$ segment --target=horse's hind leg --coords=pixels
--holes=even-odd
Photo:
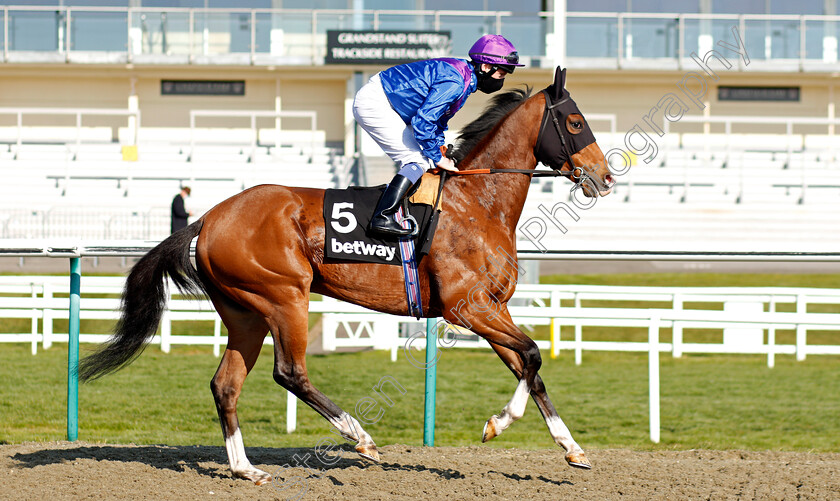
[[[250,480],[261,486],[273,479],[269,474],[252,466],[246,455],[236,410],[237,402],[245,379],[255,363],[263,343],[268,327],[263,318],[257,314],[240,308],[216,297],[214,303],[228,330],[228,344],[219,366],[211,382],[211,387],[220,421],[231,470],[234,476]]]
[[[560,417],[549,397],[541,377],[537,373],[531,391],[531,395],[538,407],[555,442],[566,450],[565,458],[569,465],[580,468],[589,469],[591,465],[582,449],[572,437],[571,433]],[[492,347],[518,379],[522,380],[523,364],[521,358],[513,351],[504,347],[491,343]]]
[[[277,305],[274,313],[269,320],[274,343],[275,365],[273,374],[275,381],[307,404],[331,423],[346,439],[357,442],[355,449],[361,456],[379,462],[379,455],[375,443],[355,418],[343,410],[316,388],[309,379],[306,366],[305,353],[308,340],[308,295],[290,288],[279,292],[284,299],[282,305]]]

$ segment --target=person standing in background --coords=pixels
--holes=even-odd
[[[192,212],[185,209],[185,200],[191,193],[190,187],[185,186],[181,188],[180,193],[175,196],[171,205],[171,233],[174,233],[179,230],[185,228],[188,224],[188,218],[192,216]]]

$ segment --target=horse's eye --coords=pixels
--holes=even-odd
[[[584,121],[582,116],[578,114],[573,114],[568,116],[566,121],[567,129],[571,134],[579,134],[583,130],[584,126]]]

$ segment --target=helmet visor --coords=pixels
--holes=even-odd
[[[475,60],[483,63],[494,64],[507,69],[506,65],[512,67],[525,65],[519,64],[519,58],[518,53],[515,51],[507,55],[494,54],[481,52],[470,53],[470,56]],[[512,69],[508,73],[512,73]]]

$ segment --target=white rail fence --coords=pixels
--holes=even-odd
[[[616,327],[617,338],[625,328],[672,329],[671,342],[660,342],[658,350],[679,357],[686,353],[762,354],[767,356],[768,367],[773,367],[776,354],[790,354],[803,361],[807,355],[840,355],[840,289],[780,288],[633,287],[519,284],[509,309],[515,321],[527,330],[538,324],[550,326],[550,340],[537,340],[538,346],[556,356],[562,350],[574,351],[576,364],[581,364],[584,351],[648,352],[650,347],[644,342],[584,340],[584,327]],[[69,284],[65,277],[47,276],[0,276],[0,319],[29,319],[30,331],[18,333],[0,333],[0,342],[29,342],[35,355],[40,344],[46,349],[56,342],[67,342],[67,333],[55,333],[54,321],[66,319]],[[323,314],[322,330],[323,348],[328,351],[349,347],[361,347],[390,350],[392,360],[396,360],[401,346],[423,347],[425,341],[399,335],[418,326],[412,318],[382,314],[329,298],[310,301],[310,312]],[[211,345],[216,356],[228,340],[222,334],[221,321],[208,300],[184,299],[173,286],[160,331],[151,341],[167,353],[173,345]],[[117,320],[119,316],[119,297],[125,281],[122,277],[84,277],[84,296],[81,305],[81,320]],[[212,324],[212,335],[173,335],[173,324],[185,321],[205,321]],[[722,342],[688,342],[683,334],[686,329],[714,329],[723,331]],[[457,339],[448,341],[447,346],[465,348],[490,347],[484,340],[458,329]],[[808,332],[836,331],[839,343],[826,345],[808,344]],[[795,344],[776,343],[776,330],[795,330]],[[109,334],[82,331],[80,342],[102,343]],[[575,328],[573,339],[561,339],[561,329],[563,325]],[[833,305],[834,313],[813,313],[815,305]],[[779,311],[779,305],[790,305],[787,311]],[[628,300],[637,304],[630,307],[625,305]],[[609,302],[616,302],[616,306],[602,306]]]
[[[770,368],[778,354],[790,354],[803,361],[807,355],[840,355],[840,344],[808,344],[808,333],[826,331],[840,336],[840,289],[794,288],[713,288],[621,287],[519,284],[509,309],[515,321],[527,330],[536,325],[549,325],[550,339],[537,341],[538,346],[554,355],[563,349],[573,350],[579,365],[584,351],[648,352],[649,373],[650,438],[654,443],[660,440],[659,361],[662,351],[677,356],[687,353],[765,354]],[[69,282],[66,277],[1,276],[0,281],[0,319],[27,319],[29,332],[0,332],[0,342],[30,343],[34,355],[39,347],[67,341],[69,335],[55,332],[54,321],[67,318]],[[327,298],[310,302],[310,311],[323,314],[323,347],[329,350],[344,346],[359,346],[390,350],[395,361],[401,345],[409,356],[412,348],[423,348],[425,336],[400,337],[400,323],[411,329],[412,319],[375,313],[347,303]],[[170,298],[159,333],[152,341],[166,351],[176,344],[211,345],[216,356],[225,342],[220,322],[209,301],[185,299],[176,295]],[[519,253],[519,259],[713,260],[782,261],[807,262],[840,260],[840,254],[834,253],[679,252],[580,251],[561,253]],[[140,256],[149,250],[154,242],[118,242],[87,246],[42,246],[30,241],[0,247],[0,256],[29,257]],[[82,277],[81,320],[117,320],[119,313],[119,296],[125,279],[121,277]],[[647,342],[584,340],[584,328],[593,327],[647,328]],[[172,335],[173,323],[184,321],[212,321],[212,335]],[[685,329],[723,329],[722,342],[693,343],[684,339]],[[454,339],[440,340],[444,347],[483,347],[488,343],[464,332],[456,332]],[[287,394],[287,433],[296,429],[296,398]],[[795,331],[794,344],[776,343],[777,330]],[[80,342],[102,342],[110,335],[105,333],[81,333]],[[574,327],[574,339],[561,339],[561,324]],[[662,328],[671,328],[671,342],[661,342]],[[638,303],[628,307],[627,301]]]

